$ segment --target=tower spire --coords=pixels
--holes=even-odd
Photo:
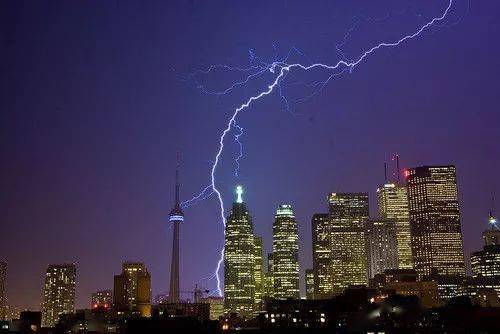
[[[175,184],[175,208],[178,209],[180,208],[179,191],[180,187],[179,178],[180,158],[180,154],[178,150],[176,159],[177,163],[176,165]]]

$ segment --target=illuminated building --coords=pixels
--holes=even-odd
[[[330,219],[328,214],[314,214],[311,221],[312,231],[312,240],[313,262],[314,284],[315,298],[321,299],[326,298],[332,295],[333,285],[328,273],[330,261],[330,255],[331,251],[330,246],[330,236],[329,232],[330,224]]]
[[[471,265],[473,277],[496,277],[500,282],[500,245],[485,245],[481,251],[473,252],[471,255]]]
[[[91,298],[91,308],[95,309],[98,308],[102,308],[107,309],[112,306],[112,291],[110,290],[101,290],[103,291],[98,291],[94,293],[92,293]]]
[[[314,271],[311,269],[307,269],[305,272],[305,283],[306,299],[311,300],[309,299],[314,299]]]
[[[151,317],[151,278],[150,274],[143,263],[129,262],[124,262],[122,268],[122,274],[114,276],[113,305],[114,310],[119,313],[135,315],[139,315],[142,317]]]
[[[254,309],[255,299],[255,288],[254,269],[255,265],[254,256],[254,239],[252,219],[242,198],[243,190],[241,186],[236,187],[237,199],[233,204],[231,212],[227,219],[225,230],[224,269],[224,296],[225,310],[228,312],[235,312],[245,316],[250,315]]]
[[[330,218],[329,227],[330,256],[328,270],[328,275],[332,282],[332,292],[334,295],[341,294],[348,287],[352,285],[367,285],[367,275],[366,271],[367,265],[367,260],[365,246],[364,226],[369,217],[368,194],[364,193],[332,193],[329,197]]]
[[[200,301],[201,303],[205,303],[209,304],[209,319],[212,320],[217,320],[224,315],[224,298],[222,297],[211,296],[209,297],[201,298]]]
[[[264,297],[270,298],[274,298],[274,286],[273,265],[273,254],[272,252],[267,254],[267,272],[264,273]]]
[[[57,322],[60,315],[65,314],[74,313],[76,274],[76,268],[75,264],[58,264],[56,265],[49,265],[46,272],[42,305],[42,327],[53,327]]]
[[[398,259],[398,268],[403,269],[413,269],[412,253],[411,246],[411,231],[409,219],[408,198],[407,187],[403,185],[392,183],[387,183],[377,189],[379,216],[383,219],[388,219],[395,220],[396,226],[396,232]]]
[[[273,254],[272,252],[267,254],[267,268],[268,272],[272,272],[273,270]]]
[[[264,292],[264,273],[263,269],[264,265],[263,260],[263,244],[262,237],[254,237],[254,268],[255,290],[255,304],[256,310],[260,309]]]
[[[482,235],[485,245],[489,246],[490,245],[500,245],[500,230],[498,226],[498,222],[496,218],[490,213],[490,217],[489,217],[488,221],[490,228],[484,231]]]
[[[465,269],[457,186],[456,177],[456,170],[454,166],[423,166],[409,169],[406,174],[408,189],[410,223],[412,239],[412,252],[415,269],[420,277],[434,273],[441,275],[465,275]]]
[[[180,292],[179,287],[179,229],[180,223],[184,222],[184,215],[182,210],[180,206],[179,191],[180,186],[179,183],[179,163],[177,163],[176,175],[175,192],[175,201],[174,208],[170,211],[169,222],[173,224],[172,254],[170,276],[170,281],[169,298],[171,303],[179,303],[179,296]]]
[[[300,298],[299,277],[298,244],[298,236],[297,223],[291,205],[284,204],[279,206],[276,212],[273,227],[273,265],[274,287],[274,297],[280,299],[293,298],[297,299]]]
[[[377,220],[368,220],[365,224],[366,252],[367,256],[367,272],[369,280],[377,274],[382,273],[388,269],[398,269],[397,230],[395,220],[379,219]]]
[[[471,262],[472,274],[474,278],[491,278],[497,280],[500,285],[500,230],[497,229],[496,224],[491,222],[496,222],[496,219],[490,214],[489,221],[491,228],[483,232],[483,238],[485,245],[481,251],[473,252],[471,255]]]
[[[2,261],[0,261],[0,320],[1,320],[5,319],[6,303],[5,284],[6,280],[7,268],[7,263]]]
[[[411,269],[388,269],[382,273],[376,274],[374,278],[370,281],[372,287],[377,289],[383,295],[397,294],[404,296],[417,296],[420,300],[422,307],[426,309],[442,306],[442,303],[439,297],[437,281],[418,281],[418,276],[415,270]]]

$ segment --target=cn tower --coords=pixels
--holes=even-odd
[[[173,208],[170,213],[169,220],[173,225],[172,259],[171,260],[170,282],[169,297],[169,301],[172,303],[179,303],[179,296],[180,292],[179,287],[179,229],[180,223],[184,221],[184,215],[180,205],[179,196],[179,155],[177,159],[175,191],[175,203]]]

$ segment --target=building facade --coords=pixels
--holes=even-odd
[[[496,225],[497,219],[490,214],[488,221],[490,226],[490,228],[483,232],[482,235],[484,243],[484,247],[481,251],[473,252],[471,255],[471,264],[472,274],[474,278],[480,278],[494,280],[500,285],[500,231]]]
[[[255,304],[256,310],[261,309],[262,301],[264,294],[264,273],[263,250],[263,242],[262,237],[254,237],[254,268],[255,290]]]
[[[367,271],[368,279],[372,279],[376,275],[384,272],[389,269],[397,269],[398,267],[397,229],[395,220],[383,219],[379,219],[375,220],[368,220],[365,224],[366,253],[367,255]]]
[[[409,213],[412,239],[412,252],[415,269],[421,278],[432,273],[446,276],[465,275],[465,268],[457,184],[455,166],[423,166],[409,169],[406,173],[408,192]]]
[[[254,238],[252,218],[242,198],[243,190],[239,185],[236,190],[237,194],[237,199],[233,204],[230,214],[227,218],[225,230],[224,269],[224,304],[226,312],[236,312],[243,316],[248,316],[253,312],[255,304],[255,286],[254,269],[255,265],[254,256]]]
[[[284,204],[279,206],[276,212],[273,227],[273,265],[274,287],[274,297],[280,299],[292,298],[296,299],[300,298],[300,292],[299,283],[300,279],[299,275],[298,232],[297,224],[293,210],[291,205]]]
[[[76,274],[76,268],[75,264],[57,264],[53,265],[49,265],[46,272],[42,305],[42,327],[53,327],[58,321],[60,315],[74,313],[75,309],[75,296]]]
[[[367,260],[365,244],[365,234],[364,227],[369,218],[368,193],[332,193],[329,197],[330,221],[329,233],[330,253],[330,262],[328,268],[328,275],[332,282],[332,292],[334,296],[343,293],[345,289],[351,285],[367,285]]]
[[[138,315],[142,317],[151,317],[151,277],[144,263],[134,262],[124,262],[122,266],[122,273],[114,276],[113,303],[113,307],[116,312],[123,314]]]
[[[102,308],[107,309],[111,307],[113,302],[112,297],[112,290],[103,290],[92,293],[91,298],[91,308],[95,309],[98,308]]]
[[[329,269],[331,249],[330,248],[330,218],[329,214],[314,214],[311,221],[312,233],[313,268],[315,298],[319,299],[326,298],[332,295],[333,285],[328,273]]]
[[[314,271],[311,269],[306,269],[305,274],[305,283],[306,299],[310,300],[315,299],[314,288]]]
[[[411,231],[409,219],[408,196],[407,187],[404,185],[393,183],[387,183],[377,189],[377,193],[379,216],[380,218],[394,220],[396,225],[396,234],[398,257],[398,268],[403,269],[412,269],[413,265],[411,245]]]

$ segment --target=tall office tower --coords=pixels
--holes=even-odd
[[[333,286],[332,281],[329,275],[329,269],[331,249],[330,246],[331,241],[330,236],[330,218],[328,214],[314,214],[311,221],[312,231],[313,270],[314,274],[314,284],[315,298],[319,299],[328,298],[333,294]]]
[[[130,314],[136,314],[142,317],[151,317],[151,277],[147,269],[143,263],[129,262],[124,262],[122,266],[122,274],[114,276],[113,303],[113,307],[115,311]]]
[[[500,245],[500,229],[498,225],[498,220],[494,217],[492,213],[490,213],[490,217],[489,217],[488,221],[490,228],[484,231],[482,235],[485,245]]]
[[[272,252],[267,254],[267,270],[268,272],[272,272],[273,270],[273,254]]]
[[[306,269],[305,274],[305,283],[306,299],[309,300],[315,299],[314,294],[314,271],[311,269]]]
[[[264,294],[263,292],[264,297],[269,298],[274,298],[274,286],[273,265],[273,254],[272,252],[267,254],[267,270],[264,274]]]
[[[179,229],[180,223],[184,222],[184,215],[180,205],[179,192],[180,185],[179,184],[179,159],[178,157],[176,172],[175,195],[175,199],[174,208],[171,210],[169,220],[173,227],[172,257],[171,261],[170,280],[169,299],[171,303],[178,303],[180,294],[179,285]]]
[[[56,265],[49,265],[46,272],[42,305],[42,327],[52,327],[58,322],[60,314],[65,314],[74,313],[75,298],[76,268],[75,264],[58,264]]]
[[[0,320],[1,320],[5,319],[6,303],[6,299],[5,286],[7,270],[7,263],[2,261],[0,261]]]
[[[388,269],[398,269],[397,231],[396,222],[392,220],[377,219],[379,220],[368,220],[365,224],[366,252],[367,256],[367,270],[368,278],[371,279],[377,274],[382,274]]]
[[[273,264],[274,286],[274,292],[275,298],[282,299],[291,298],[300,299],[300,291],[299,282],[300,280],[298,252],[298,232],[297,223],[291,205],[285,204],[281,204],[277,209],[273,226]]]
[[[254,257],[254,239],[252,219],[242,198],[243,190],[241,186],[236,187],[237,199],[233,204],[231,212],[227,219],[225,231],[224,268],[224,284],[225,308],[227,312],[236,312],[243,316],[249,315],[254,309],[255,300]]]
[[[497,221],[490,213],[489,222],[490,228],[483,232],[483,239],[485,244],[483,250],[471,253],[471,264],[472,274],[474,278],[486,278],[494,280],[498,286],[500,283],[500,231],[496,225]]]
[[[328,274],[332,281],[333,293],[334,295],[343,293],[344,290],[351,285],[367,285],[366,262],[366,256],[364,226],[369,216],[368,193],[333,193],[329,195],[330,217],[330,225],[329,229],[330,245],[330,262],[328,268]]]
[[[395,220],[396,224],[396,233],[398,257],[398,267],[401,269],[413,269],[412,253],[411,246],[411,231],[409,219],[408,198],[407,187],[401,184],[387,183],[377,189],[379,214],[380,218],[385,219]]]
[[[91,308],[95,309],[98,308],[102,308],[107,309],[111,307],[112,305],[112,290],[100,290],[102,291],[98,291],[91,294]]]
[[[465,269],[457,186],[456,175],[456,170],[454,166],[424,166],[409,169],[406,173],[408,188],[409,212],[412,240],[412,252],[415,269],[420,277],[432,274],[443,275],[465,275]]]
[[[262,300],[264,293],[264,278],[263,247],[263,242],[262,237],[254,237],[254,268],[255,290],[255,304],[257,310],[261,308],[262,304]]]

